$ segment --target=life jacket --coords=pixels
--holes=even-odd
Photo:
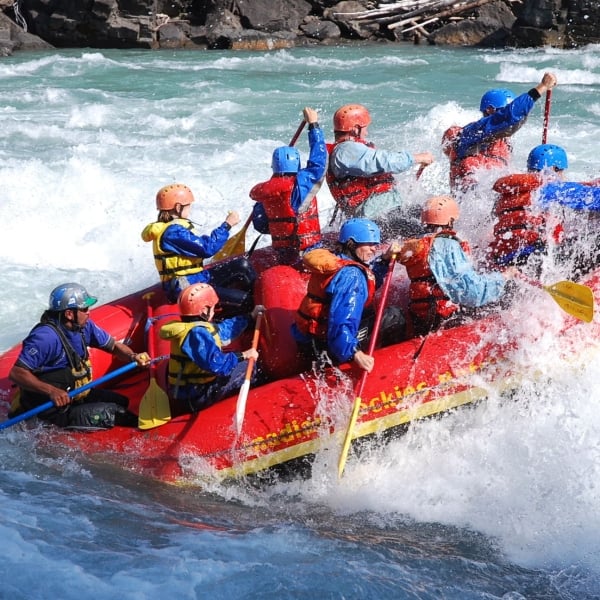
[[[215,380],[217,376],[212,372],[203,369],[191,360],[182,350],[182,346],[190,331],[196,327],[203,327],[211,334],[217,346],[221,349],[222,343],[217,328],[211,323],[204,321],[183,322],[179,321],[173,321],[161,327],[159,334],[162,339],[170,341],[170,355],[168,365],[168,382],[170,386],[174,386],[176,398],[178,387],[196,384],[206,384]]]
[[[57,335],[64,349],[69,364],[65,367],[47,371],[35,371],[34,375],[40,380],[60,389],[73,391],[92,381],[92,369],[87,346],[82,332],[81,334],[84,357],[79,356],[59,326],[51,321],[45,321],[35,326],[34,329],[43,325],[49,326]],[[10,414],[14,416],[48,401],[48,396],[20,388],[11,403]],[[73,402],[80,401],[88,395],[89,389],[74,398]]]
[[[450,163],[450,186],[452,190],[465,189],[477,183],[475,175],[478,170],[483,169],[503,168],[508,166],[511,155],[511,147],[507,138],[497,139],[488,144],[478,146],[474,153],[461,159],[457,159],[456,148],[463,127],[451,126],[442,136],[442,150],[448,156]]]
[[[314,196],[308,204],[307,209],[297,216],[291,206],[290,200],[296,178],[295,174],[294,175],[273,176],[270,180],[255,185],[250,192],[250,197],[263,205],[269,224],[269,232],[272,238],[272,246],[277,249],[290,249],[298,251],[302,251],[320,241],[321,237],[317,200]]]
[[[331,193],[336,203],[345,215],[349,217],[353,216],[358,208],[367,200],[374,195],[385,193],[393,190],[395,186],[395,181],[393,173],[379,173],[367,176],[349,176],[338,180],[334,175],[331,169],[331,165],[332,161],[330,159],[326,175],[326,180]],[[333,153],[337,145],[344,142],[337,142],[333,144],[326,144],[327,150],[330,157]],[[372,145],[363,140],[357,139],[355,141],[372,147]]]
[[[175,225],[179,225],[189,230],[194,230],[194,224],[190,221],[186,219],[175,219],[166,223],[160,222],[154,222],[146,226],[142,232],[142,239],[146,242],[152,241],[155,264],[162,283],[167,282],[177,277],[189,275],[203,271],[203,259],[199,257],[191,257],[179,255],[175,253],[162,250],[160,242],[163,235],[167,228]]]
[[[331,299],[325,290],[333,278],[343,267],[350,265],[359,267],[367,277],[368,293],[366,307],[372,302],[375,291],[375,277],[370,269],[359,262],[339,257],[326,249],[320,248],[311,251],[304,255],[303,264],[311,274],[308,283],[307,292],[302,301],[296,315],[296,325],[299,331],[306,335],[310,335],[322,340],[326,339]]]
[[[453,230],[446,229],[439,232],[414,239],[405,242],[400,257],[400,261],[405,267],[410,280],[409,291],[409,310],[416,317],[426,322],[434,322],[436,315],[443,319],[447,319],[459,310],[460,306],[451,301],[438,284],[430,267],[428,259],[434,240],[438,237],[445,237],[458,241],[465,253],[470,254],[468,242],[460,240]]]
[[[508,264],[523,254],[528,255],[532,250],[544,248],[545,244],[546,218],[541,214],[532,214],[532,193],[542,185],[542,176],[538,173],[526,173],[509,175],[498,179],[492,189],[498,194],[494,207],[494,213],[497,219],[493,229],[494,238],[489,247],[489,251],[493,259],[499,264]]]

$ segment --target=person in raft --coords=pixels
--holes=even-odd
[[[303,109],[304,119],[308,124],[308,136],[310,151],[306,167],[301,168],[300,154],[296,148],[291,146],[278,147],[273,152],[271,165],[272,175],[269,180],[257,184],[250,190],[250,196],[255,202],[252,215],[254,228],[261,233],[271,235],[273,247],[277,253],[280,263],[291,265],[299,261],[301,253],[321,241],[321,232],[316,194],[320,188],[325,174],[327,163],[327,154],[323,132],[318,124],[318,114],[316,110],[308,107]]]
[[[341,107],[334,113],[333,122],[335,142],[327,146],[329,154],[329,163],[326,178],[328,185],[337,207],[345,217],[364,217],[374,220],[387,236],[413,234],[421,228],[403,206],[403,200],[396,185],[394,175],[409,170],[415,163],[426,167],[435,160],[431,152],[421,152],[413,154],[407,151],[389,151],[376,148],[372,143],[368,142],[368,128],[371,123],[371,115],[365,106],[358,104],[349,104]]]
[[[409,290],[409,310],[415,335],[423,335],[442,326],[458,325],[475,309],[498,302],[504,296],[506,280],[515,276],[515,269],[509,269],[501,273],[497,272],[481,273],[476,272],[469,256],[468,242],[459,239],[454,229],[454,224],[459,217],[459,206],[451,196],[443,195],[428,198],[422,211],[422,221],[426,230],[424,236],[405,241],[396,259],[405,266],[410,281]]]
[[[527,173],[520,173],[504,176],[496,181],[493,188],[497,195],[494,208],[496,219],[493,230],[494,237],[488,249],[491,263],[503,268],[513,265],[521,267],[528,265],[538,276],[544,259],[552,245],[558,262],[569,263],[572,270],[578,275],[584,274],[600,262],[600,240],[597,224],[600,213],[600,180],[585,182],[564,181],[569,164],[567,153],[563,147],[553,144],[541,144],[530,150],[527,161]]]
[[[197,412],[233,394],[242,385],[248,360],[258,358],[258,351],[251,347],[243,352],[223,351],[224,347],[240,336],[264,309],[260,304],[253,308],[252,315],[239,315],[214,323],[215,309],[220,299],[213,287],[206,283],[196,283],[184,289],[178,301],[182,321],[173,321],[162,326],[160,330],[160,338],[170,341],[170,357],[168,365],[168,391],[172,416]]]
[[[371,372],[374,366],[374,358],[362,351],[373,325],[374,312],[370,307],[376,290],[383,282],[387,273],[392,254],[399,250],[399,245],[394,242],[380,258],[376,259],[376,253],[381,242],[381,231],[375,222],[361,218],[351,218],[342,225],[334,253],[325,248],[312,249],[303,256],[303,266],[310,271],[307,293],[301,303],[291,330],[301,353],[318,361],[322,364],[352,362],[361,369]],[[382,340],[402,337],[404,329],[404,319],[399,308],[390,307],[385,311],[382,323]]]
[[[482,97],[480,103],[481,118],[463,127],[455,125],[445,131],[442,138],[442,149],[450,160],[450,188],[453,193],[468,191],[478,184],[478,174],[479,170],[507,169],[512,155],[510,137],[524,125],[530,112],[539,98],[558,83],[556,77],[553,73],[545,73],[538,85],[517,97],[509,90],[501,88],[489,89]]]
[[[21,351],[9,374],[9,379],[19,387],[10,408],[9,417],[17,416],[51,400],[55,406],[38,414],[39,419],[60,427],[78,429],[108,429],[116,425],[137,426],[138,417],[127,411],[128,399],[120,394],[106,389],[92,388],[71,398],[68,393],[92,381],[92,367],[87,347],[96,348],[112,354],[124,361],[135,361],[140,367],[150,364],[150,358],[146,352],[135,353],[126,345],[116,340],[92,321],[88,310],[98,301],[79,283],[65,283],[55,288],[50,294],[48,308],[23,342]]]
[[[210,269],[205,269],[204,261],[220,251],[228,239],[230,229],[241,221],[236,211],[229,211],[223,223],[208,235],[201,234],[194,223],[189,219],[191,207],[195,200],[190,187],[180,183],[174,183],[161,188],[156,194],[157,221],[147,225],[143,230],[141,236],[145,242],[152,242],[154,261],[169,303],[175,303],[182,290],[193,283],[208,282],[218,291],[221,308],[239,312],[252,310],[252,290],[256,275],[253,269],[245,257],[238,257],[219,264],[212,265]]]

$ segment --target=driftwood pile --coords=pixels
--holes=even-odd
[[[436,24],[442,21],[447,22],[463,20],[466,14],[475,9],[496,0],[399,0],[391,2],[379,2],[378,8],[365,10],[360,12],[344,13],[333,13],[338,18],[346,20],[375,22],[392,30],[402,29],[393,33],[399,37],[414,31],[429,39],[430,34],[425,27]]]

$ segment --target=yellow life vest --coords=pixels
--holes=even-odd
[[[184,256],[162,250],[160,242],[162,237],[167,228],[174,225],[179,225],[191,231],[194,231],[194,224],[190,221],[186,219],[175,219],[167,223],[159,222],[153,222],[146,226],[142,232],[141,236],[144,242],[148,242],[152,241],[155,264],[161,280],[161,282],[168,282],[176,277],[189,275],[203,271],[203,259],[199,257]]]
[[[217,327],[208,322],[202,321],[185,322],[173,321],[161,327],[159,334],[162,339],[170,341],[170,357],[168,365],[168,383],[177,388],[184,385],[197,384],[205,384],[215,380],[217,376],[213,372],[202,369],[187,356],[182,350],[182,346],[189,332],[196,327],[204,327],[212,336],[219,349],[223,348]]]

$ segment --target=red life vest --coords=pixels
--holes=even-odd
[[[507,139],[498,139],[484,146],[475,154],[466,157],[459,160],[456,155],[456,147],[462,128],[458,126],[451,126],[442,136],[442,149],[449,159],[450,163],[450,186],[452,190],[465,189],[478,183],[475,177],[476,172],[481,169],[487,169],[502,168],[508,165],[511,155],[511,147]]]
[[[272,246],[277,249],[290,249],[298,251],[302,251],[320,241],[321,235],[316,197],[312,198],[308,204],[307,208],[296,216],[291,206],[290,200],[295,181],[295,175],[284,175],[282,176],[273,176],[267,181],[255,185],[250,192],[250,197],[254,200],[263,204],[269,223],[269,232],[272,238]]]
[[[546,220],[542,214],[532,214],[531,208],[532,202],[532,192],[542,185],[542,179],[539,173],[509,175],[498,179],[492,189],[499,195],[495,203],[494,210],[497,220],[493,229],[494,238],[490,244],[489,251],[495,259],[519,255],[522,248],[529,246],[543,245],[545,241]]]
[[[342,179],[337,179],[334,175],[331,169],[331,159],[326,174],[326,179],[328,186],[335,201],[345,215],[349,217],[353,216],[358,208],[367,200],[374,195],[392,191],[395,185],[394,175],[391,173],[378,173],[366,176],[349,176]],[[342,141],[326,145],[328,153],[331,156],[338,144],[343,143]],[[360,139],[355,139],[354,141],[370,146],[372,145]]]
[[[416,317],[426,322],[434,322],[436,315],[444,319],[449,317],[459,310],[460,306],[452,302],[439,286],[429,265],[428,259],[435,237],[446,237],[457,240],[465,252],[470,253],[468,242],[460,240],[453,230],[446,229],[439,232],[405,242],[400,257],[400,261],[405,267],[410,280],[409,293],[409,310]]]
[[[323,340],[326,339],[329,312],[331,299],[326,292],[326,288],[334,276],[344,267],[350,265],[359,267],[364,273],[367,279],[368,293],[367,306],[372,302],[375,291],[375,277],[371,270],[366,266],[358,262],[341,258],[326,249],[320,248],[311,251],[304,255],[303,264],[311,273],[306,293],[296,314],[296,327],[305,335],[311,335]]]

